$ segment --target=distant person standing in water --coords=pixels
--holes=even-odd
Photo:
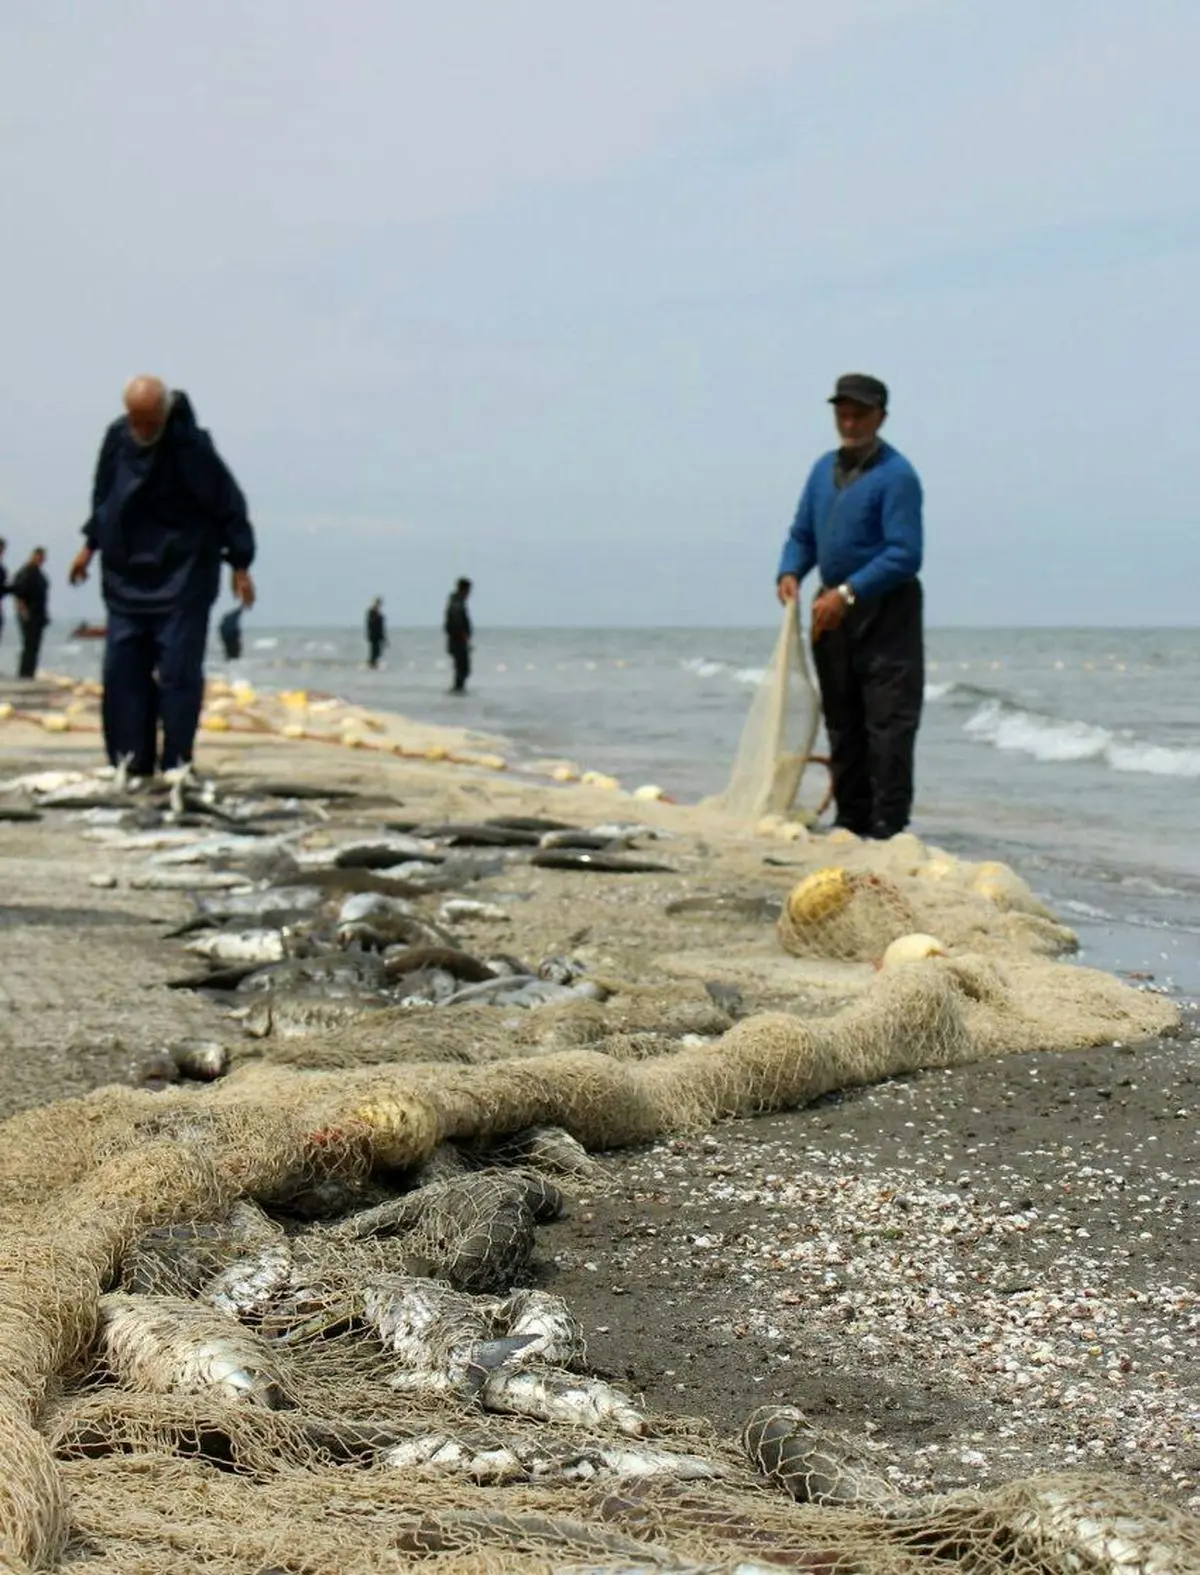
[[[4,561],[7,543],[4,539],[0,538],[0,639],[3,635],[4,613],[4,598],[8,592],[8,576]]]
[[[48,581],[42,569],[47,555],[44,548],[36,547],[27,562],[13,578],[9,591],[16,603],[22,639],[22,647],[17,676],[23,679],[33,679],[36,674],[42,639],[48,623]]]
[[[812,641],[828,736],[838,825],[866,838],[885,839],[903,830],[909,822],[914,792],[914,755],[924,690],[921,566],[923,556],[922,487],[913,466],[878,435],[887,415],[888,391],[884,383],[866,374],[849,374],[839,378],[831,401],[841,445],[817,461],[808,478],[778,567],[777,590],[781,603],[796,599],[801,581],[816,566],[821,580],[812,610]]]
[[[153,775],[161,761],[163,772],[182,777],[190,772],[204,689],[203,665],[211,610],[218,594],[223,563],[230,565],[233,593],[247,609],[255,602],[255,589],[249,571],[256,549],[244,496],[182,391],[171,391],[158,377],[138,376],[125,387],[125,414],[107,428],[97,461],[90,518],[84,527],[85,544],[71,565],[70,580],[74,586],[85,580],[93,555],[100,552],[102,591],[108,615],[104,665],[103,727],[109,762],[143,778]]]
[[[471,643],[473,630],[466,604],[472,588],[472,582],[465,578],[460,578],[448,599],[444,619],[444,626],[448,653],[452,660],[454,671],[453,693],[464,693],[471,669]]]
[[[382,608],[382,598],[376,598],[368,610],[366,617],[366,637],[369,651],[368,666],[373,669],[377,668],[380,657],[387,644],[386,624]]]
[[[244,610],[243,606],[239,601],[220,621],[218,628],[226,659],[232,661],[240,659],[243,648],[241,621]]]

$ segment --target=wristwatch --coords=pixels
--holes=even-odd
[[[857,598],[852,586],[848,582],[840,585],[836,588],[838,593],[843,599],[847,607],[852,607],[855,605]]]

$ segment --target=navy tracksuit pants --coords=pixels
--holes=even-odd
[[[186,604],[165,612],[128,612],[109,607],[104,667],[103,724],[107,754],[112,766],[128,759],[132,774],[146,776],[158,769],[168,770],[191,761],[203,698],[204,678],[203,666],[210,612],[209,605]]]

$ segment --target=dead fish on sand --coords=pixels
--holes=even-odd
[[[246,875],[231,872],[196,869],[160,869],[132,875],[127,882],[131,888],[137,890],[224,891],[247,886]]]
[[[307,958],[292,958],[280,963],[269,964],[247,978],[238,988],[242,994],[273,993],[299,990],[311,993],[316,989],[331,995],[337,991],[380,990],[387,984],[383,961],[378,955],[358,952],[334,952]]]
[[[331,855],[328,861],[329,866],[342,869],[352,868],[377,869],[393,866],[412,859],[439,864],[446,856],[434,843],[419,837],[392,835],[385,839],[378,838],[350,843],[320,852]]]
[[[511,914],[499,905],[465,898],[450,898],[438,908],[437,919],[440,924],[449,925],[466,922],[499,923],[511,923]]]
[[[550,1293],[534,1289],[517,1289],[503,1302],[498,1311],[498,1318],[509,1336],[530,1336],[530,1342],[515,1360],[523,1366],[533,1362],[560,1368],[568,1367],[584,1357],[584,1340],[582,1328],[563,1299]]]
[[[817,1504],[893,1504],[899,1501],[899,1493],[887,1480],[854,1461],[852,1448],[817,1430],[800,1409],[784,1406],[764,1406],[752,1412],[741,1433],[742,1444],[755,1467],[799,1501]]]
[[[139,1296],[114,1293],[99,1298],[99,1351],[110,1372],[131,1386],[154,1393],[210,1393],[226,1400],[276,1410],[291,1408],[282,1373],[273,1352],[261,1338],[212,1309],[180,1298]]]
[[[495,976],[487,964],[467,953],[452,947],[433,945],[416,945],[389,952],[384,959],[385,975],[389,981],[403,980],[405,975],[432,968],[446,971],[457,981],[476,983],[494,980]]]
[[[606,1000],[609,992],[595,982],[586,980],[568,987],[535,977],[502,976],[498,978],[463,987],[444,1004],[448,1006],[485,1003],[526,1008],[573,1000]]]
[[[326,895],[319,887],[303,884],[254,889],[219,898],[199,897],[196,902],[198,914],[217,923],[235,919],[259,918],[273,912],[290,912],[297,913],[314,910],[322,905]]]
[[[396,1005],[390,997],[364,991],[356,991],[332,998],[318,993],[266,994],[240,1013],[243,1030],[248,1037],[289,1039],[302,1038],[340,1027],[376,1011]]]
[[[241,834],[222,835],[192,841],[188,844],[151,855],[148,862],[159,869],[194,863],[202,863],[250,857],[257,859],[283,852],[301,836],[307,834],[309,828],[306,827],[273,836],[252,836]]]
[[[480,1433],[440,1433],[421,1434],[385,1449],[379,1457],[381,1463],[399,1469],[428,1468],[482,1483],[591,1481],[605,1476],[624,1479],[663,1476],[678,1481],[713,1480],[729,1474],[718,1463],[645,1445],[627,1446],[592,1443],[577,1448],[561,1443],[526,1439],[501,1441]]]
[[[380,892],[353,892],[345,897],[340,906],[337,917],[339,926],[363,921],[413,917],[416,911],[411,901],[403,898],[390,896]]]
[[[216,1310],[238,1321],[255,1321],[262,1318],[278,1295],[289,1285],[293,1270],[293,1255],[286,1239],[280,1231],[278,1236],[222,1270],[201,1290],[200,1299]]]
[[[336,932],[337,942],[344,948],[357,947],[373,951],[385,951],[394,946],[453,946],[452,938],[436,924],[416,914],[376,914],[363,919],[339,923]]]
[[[176,1069],[182,1077],[200,1081],[212,1081],[225,1075],[229,1068],[230,1056],[228,1049],[218,1041],[200,1038],[184,1038],[169,1045],[168,1053]]]
[[[392,1388],[418,1393],[448,1392],[463,1387],[470,1369],[492,1372],[526,1345],[525,1337],[492,1338],[494,1302],[466,1296],[439,1282],[408,1276],[388,1276],[369,1283],[362,1298],[365,1315],[387,1350],[399,1358],[403,1368],[390,1380]]]
[[[538,833],[510,826],[501,826],[494,823],[448,823],[420,828],[422,836],[448,847],[519,847],[538,846]]]
[[[615,853],[576,851],[569,849],[541,849],[533,855],[532,864],[539,868],[620,874],[625,873],[654,873],[673,874],[678,873],[672,867],[652,861]]]
[[[648,1420],[627,1395],[602,1380],[585,1377],[551,1368],[508,1368],[503,1366],[484,1377],[478,1396],[485,1409],[505,1414],[526,1416],[545,1421],[588,1429],[609,1427],[632,1436],[643,1437],[648,1429]]]
[[[286,929],[253,928],[240,931],[215,930],[202,934],[184,944],[184,950],[217,963],[226,964],[252,963],[265,965],[282,961],[287,955],[290,931]]]
[[[537,1126],[524,1129],[503,1139],[487,1151],[488,1158],[504,1163],[528,1166],[553,1174],[584,1180],[594,1180],[601,1172],[601,1166],[574,1137],[563,1128],[551,1126]]]

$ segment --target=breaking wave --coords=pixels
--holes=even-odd
[[[1060,763],[1095,761],[1121,772],[1190,778],[1200,777],[1200,749],[1153,744],[1126,733],[1118,733],[1096,724],[1075,720],[1064,720],[992,699],[980,706],[964,724],[964,733],[1003,751],[1023,753],[1041,762]]]

